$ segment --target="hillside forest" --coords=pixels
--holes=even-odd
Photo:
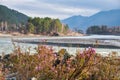
[[[52,19],[48,17],[42,18],[37,17],[33,18],[30,17],[26,23],[13,24],[9,23],[6,21],[1,21],[0,24],[0,31],[13,32],[19,32],[25,34],[31,33],[34,34],[43,34],[44,35],[56,33],[58,34],[59,33],[63,33],[63,34],[67,33],[68,29],[69,29],[68,25],[62,24],[59,19]]]

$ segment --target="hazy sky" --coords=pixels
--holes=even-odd
[[[8,6],[8,7],[16,10],[25,14],[29,16],[35,17],[36,16],[43,17],[47,17],[58,18],[63,19],[74,15],[78,15],[89,16],[98,12],[101,11],[109,10],[114,9],[120,9],[120,0],[0,0],[0,4]]]

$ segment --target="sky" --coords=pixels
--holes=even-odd
[[[120,9],[120,0],[0,0],[0,4],[3,5],[4,5],[12,9],[16,10],[25,14],[32,17],[48,17],[55,18],[64,19],[71,16],[78,15],[86,16],[90,16],[100,11],[105,11],[115,9]]]

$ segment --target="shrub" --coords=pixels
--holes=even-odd
[[[14,51],[9,57],[4,63],[4,65],[7,64],[6,66],[10,68],[9,69],[10,73],[16,73],[17,80],[18,79],[24,80],[28,80],[33,77],[34,77],[41,80],[79,80],[111,80],[111,79],[115,80],[119,80],[120,78],[120,69],[119,65],[120,65],[119,59],[120,59],[116,54],[115,51],[112,55],[105,57],[104,57],[98,54],[97,55],[95,51],[93,48],[89,48],[84,50],[80,52],[77,52],[76,56],[71,55],[64,49],[59,50],[61,51],[55,52],[54,51],[52,47],[44,46],[38,46],[36,49],[36,53],[32,55],[30,55],[30,51],[26,52],[22,52],[20,48],[21,47],[16,47]]]

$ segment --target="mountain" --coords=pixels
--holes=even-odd
[[[19,12],[12,9],[9,9],[8,7],[1,5],[0,6],[0,21],[6,21],[13,24],[23,23],[27,22],[28,18],[29,17]]]
[[[87,28],[94,25],[106,25],[110,27],[115,26],[120,26],[120,9],[116,9],[116,10],[102,11],[97,13],[93,15],[88,17],[82,16],[73,16],[69,18],[62,20],[61,22],[65,24],[69,24],[67,25],[72,29],[77,28],[78,29],[82,29],[80,30],[86,31]]]
[[[80,15],[78,16],[73,16],[64,20],[62,20],[62,22],[69,25],[71,29],[72,27],[72,29],[78,27],[79,25],[83,25],[81,24],[86,22],[84,21],[86,21],[88,17],[85,17]]]

